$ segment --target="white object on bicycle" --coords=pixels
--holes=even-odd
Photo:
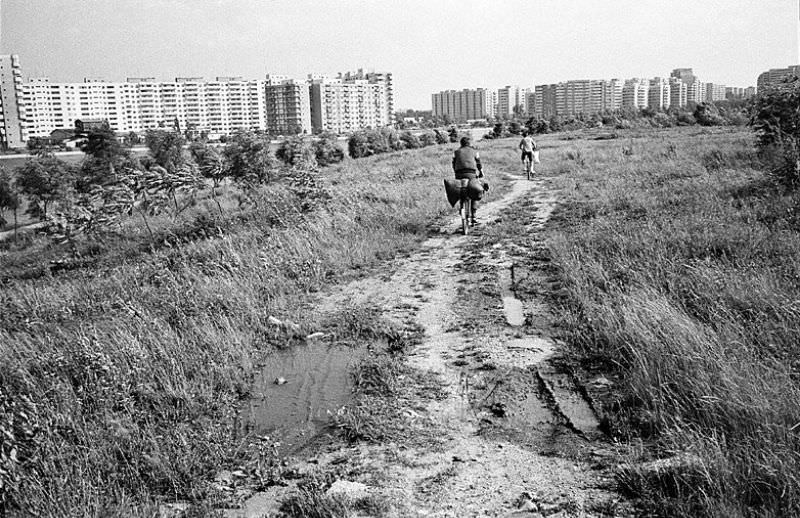
[[[539,153],[539,152],[540,151],[536,150],[532,152],[533,154],[533,163],[538,164],[540,164]]]

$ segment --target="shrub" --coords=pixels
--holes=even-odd
[[[339,146],[337,136],[329,132],[322,132],[314,143],[314,151],[317,162],[320,166],[324,166],[340,162],[344,159],[344,150]]]
[[[430,132],[426,131],[419,136],[421,146],[425,147],[437,144],[435,134]]]
[[[780,83],[768,88],[758,96],[754,104],[751,123],[757,134],[757,143],[764,157],[769,159],[772,165],[772,175],[780,182],[790,188],[796,188],[800,182],[800,78],[792,76]]]
[[[308,137],[298,135],[289,138],[282,141],[275,153],[276,158],[277,158],[286,164],[291,166],[303,164],[312,165],[316,165],[316,159],[314,146]]]
[[[400,139],[402,140],[405,149],[416,149],[422,147],[422,143],[418,137],[409,131],[405,131],[400,134]]]
[[[435,134],[435,138],[436,144],[444,144],[448,142],[448,138],[446,134],[441,130],[440,129],[436,129],[434,130]]]

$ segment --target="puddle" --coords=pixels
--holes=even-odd
[[[538,367],[538,373],[546,388],[554,399],[560,412],[571,424],[575,429],[589,439],[597,438],[603,435],[596,416],[587,401],[576,390],[569,376],[558,372],[551,366],[543,364]]]
[[[304,346],[298,346],[286,351],[278,351],[268,357],[254,383],[251,399],[243,417],[248,430],[259,435],[267,435],[274,441],[280,442],[279,452],[286,454],[301,447],[326,428],[335,412],[349,401],[351,396],[352,382],[350,375],[354,367],[367,353],[366,347],[354,348],[321,344],[311,344]],[[279,378],[286,380],[284,384],[274,383]]]
[[[501,265],[498,272],[499,279],[501,290],[501,294],[503,305],[503,309],[507,322],[510,326],[517,327],[523,326],[525,322],[524,308],[521,300],[517,299],[511,290],[512,282],[511,270]]]

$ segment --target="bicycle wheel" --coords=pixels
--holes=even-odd
[[[468,198],[466,198],[461,201],[461,210],[462,230],[464,235],[468,235],[469,229],[469,219],[471,216],[471,200]]]

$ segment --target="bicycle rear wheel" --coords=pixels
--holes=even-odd
[[[465,198],[465,199],[461,201],[461,211],[460,209],[462,224],[462,230],[464,235],[468,235],[469,231],[469,226],[471,215],[471,201],[469,198]]]

